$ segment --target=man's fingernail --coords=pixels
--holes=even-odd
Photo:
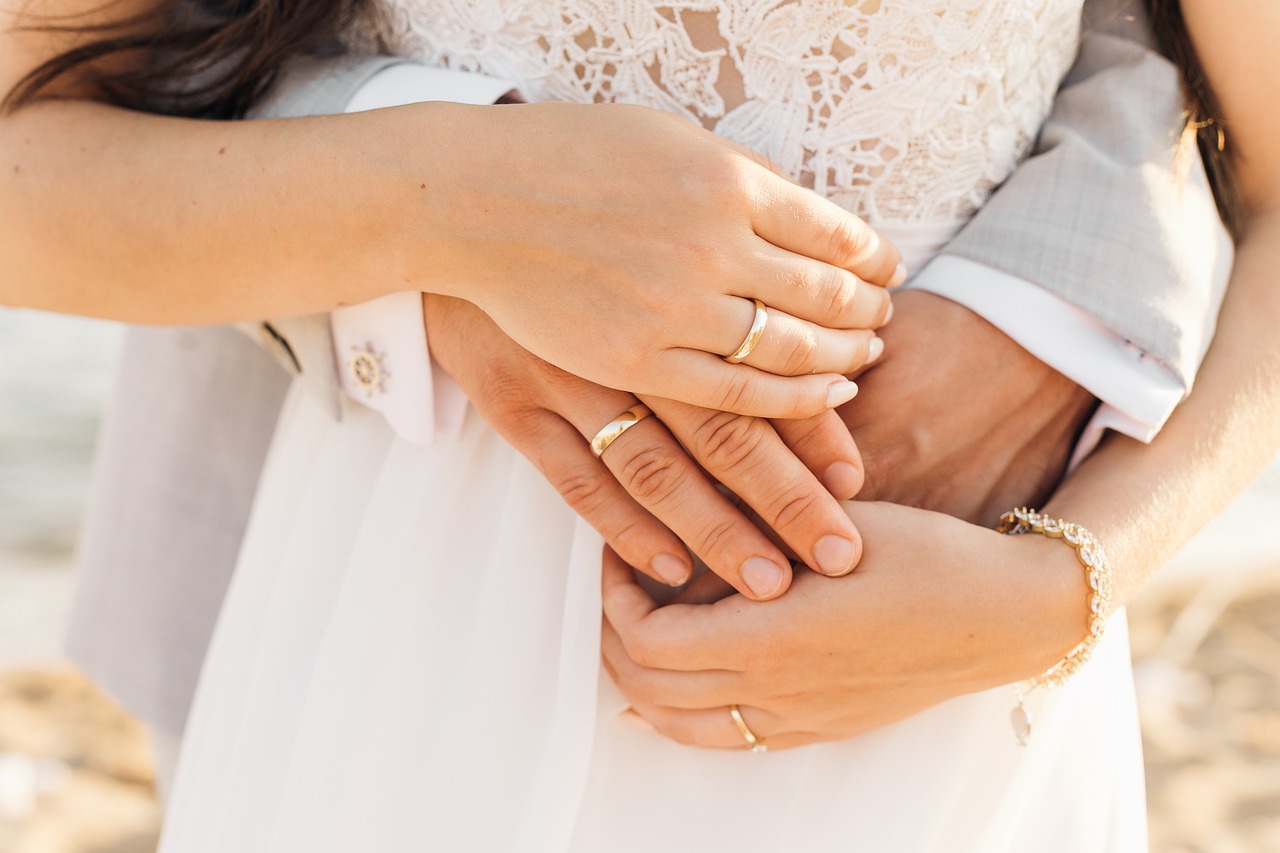
[[[657,555],[651,560],[650,567],[654,574],[669,586],[678,586],[683,584],[689,579],[690,567],[673,554],[663,552]]]
[[[831,384],[828,389],[827,396],[827,408],[834,408],[847,402],[856,396],[858,392],[858,386],[854,382],[847,380],[842,380]]]
[[[657,731],[653,725],[633,709],[629,708],[619,715],[621,719],[640,729],[651,732]]]
[[[751,557],[743,563],[741,569],[741,575],[744,582],[751,592],[758,598],[764,599],[776,594],[783,584],[786,578],[784,570],[772,561],[762,557]]]
[[[837,461],[828,466],[822,476],[822,482],[825,488],[835,497],[844,499],[853,497],[859,489],[861,478],[857,467],[846,461]]]
[[[899,286],[907,279],[907,269],[904,263],[898,263],[888,285],[890,288]]]
[[[853,568],[854,548],[852,540],[836,535],[828,535],[819,539],[812,552],[818,569],[827,576],[837,577],[848,573]]]
[[[885,347],[883,339],[874,336],[870,341],[868,351],[868,355],[866,360],[866,364],[871,364],[877,361],[883,353]]]
[[[894,311],[894,305],[892,301],[891,301],[886,312],[883,320],[881,325],[887,324],[891,319],[893,315]]]

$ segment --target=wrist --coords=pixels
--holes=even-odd
[[[513,182],[507,117],[515,109],[432,101],[381,111],[382,126],[368,130],[372,137],[391,140],[381,166],[378,221],[383,237],[371,243],[370,259],[395,291],[408,289],[461,298],[483,306],[494,287],[511,284],[489,261],[501,254],[494,247],[514,243],[507,190]],[[397,270],[398,275],[386,276],[387,269]]]
[[[1010,642],[1017,648],[1009,658],[1011,680],[1027,680],[1043,674],[1069,654],[1089,633],[1089,589],[1086,575],[1072,547],[1041,535],[1029,534],[1004,537],[1006,579],[1015,592],[1014,599],[1022,603],[1012,625],[1018,635]]]

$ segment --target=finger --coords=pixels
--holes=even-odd
[[[737,727],[727,705],[719,708],[699,710],[685,710],[639,704],[632,707],[632,712],[661,735],[680,744],[704,748],[743,751],[751,751],[752,744]],[[738,705],[739,713],[758,743],[762,742],[770,752],[793,748],[824,740],[814,733],[774,730],[771,735],[763,732],[777,727],[777,721],[761,709]]]
[[[669,605],[659,608],[648,594],[636,583],[633,571],[610,549],[605,549],[602,564],[602,602],[605,618],[617,633],[629,658],[641,667],[685,671],[718,670],[742,671],[752,647],[744,633],[745,620],[729,620],[718,606]],[[766,605],[737,599],[741,606],[762,607]]]
[[[610,444],[600,458],[623,489],[699,556],[710,568],[751,599],[766,600],[782,594],[791,583],[790,561],[749,519],[720,492],[657,418],[649,417],[630,428]],[[588,439],[617,413],[574,423]],[[567,406],[567,416],[577,418],[582,407]],[[689,567],[682,580],[687,580],[691,571]]]
[[[848,270],[867,282],[888,287],[902,282],[906,275],[898,249],[858,217],[812,191],[782,180],[773,179],[768,182],[768,191],[759,194],[752,221],[755,232],[763,239],[783,249]]]
[[[708,605],[735,594],[733,587],[713,572],[707,571],[700,574],[667,603],[675,604]]]
[[[872,331],[865,329],[844,330],[817,325],[794,317],[778,309],[765,308],[767,320],[759,340],[742,362],[773,374],[785,376],[800,376],[818,373],[850,374],[861,369],[879,357],[885,345]],[[747,303],[754,315],[754,303]]]
[[[759,299],[771,308],[776,308],[819,325],[837,329],[875,329],[883,325],[889,313],[891,299],[888,290],[831,264],[766,244],[759,244],[757,253],[752,259],[756,273],[749,277],[743,276],[735,295]],[[760,269],[768,271],[761,276]]]
[[[602,661],[624,696],[633,704],[643,704],[686,709],[702,709],[718,707],[744,697],[741,674],[723,671],[682,672],[641,667],[628,655],[620,637],[606,620],[602,632]]]
[[[860,490],[865,480],[865,472],[860,453],[850,431],[838,413],[833,410],[808,419],[796,420],[776,420],[771,423],[784,443],[833,496],[840,500],[851,500]]]
[[[650,386],[633,388],[638,395],[663,394],[693,405],[758,417],[775,418],[804,418],[841,405],[856,396],[857,386],[840,374],[828,373],[789,377],[779,376],[742,364],[730,365],[716,354],[684,349],[668,349],[656,354],[651,366],[651,374],[664,380],[664,387]]]
[[[692,559],[680,539],[632,498],[603,463],[593,455],[574,427],[548,412],[544,425],[536,433],[527,433],[512,443],[527,457],[534,460],[544,475],[574,511],[596,529],[623,560],[662,583],[674,586],[685,583],[692,575]]]
[[[766,421],[698,408],[666,400],[645,398],[645,402],[661,417],[675,435],[712,477],[725,485],[756,511],[760,518],[812,568],[828,576],[839,577],[853,570],[861,554],[861,538],[849,517],[834,498]]]

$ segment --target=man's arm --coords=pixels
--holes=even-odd
[[[1179,144],[1186,118],[1178,70],[1155,51],[1141,6],[1124,0],[1088,0],[1080,55],[1062,87],[1035,149],[965,228],[910,284],[917,294],[898,298],[893,328],[884,330],[888,357],[863,378],[863,395],[842,411],[863,452],[868,480],[861,497],[909,503],[990,524],[1008,503],[1042,501],[1058,481],[1087,421],[1082,449],[1093,445],[1104,427],[1114,428],[1142,441],[1149,441],[1187,391],[1210,338],[1230,261],[1230,247],[1193,150],[1182,163]]]

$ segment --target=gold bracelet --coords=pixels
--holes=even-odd
[[[1090,659],[1102,636],[1110,610],[1113,593],[1112,571],[1102,546],[1090,532],[1081,526],[1043,515],[1033,509],[1022,507],[1004,513],[996,527],[997,532],[1011,535],[1033,533],[1060,540],[1072,547],[1085,571],[1089,588],[1088,602],[1089,628],[1087,636],[1061,660],[1042,674],[1027,680],[1016,687],[1017,705],[1011,712],[1011,722],[1020,742],[1025,743],[1030,734],[1032,719],[1024,701],[1026,693],[1040,686],[1053,687],[1063,684]]]

